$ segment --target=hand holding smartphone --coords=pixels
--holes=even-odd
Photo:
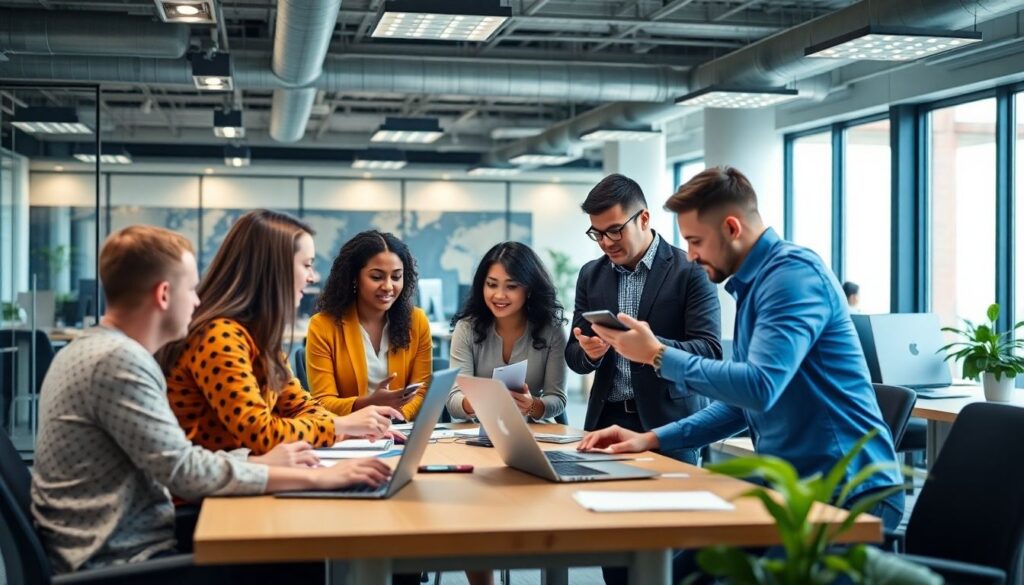
[[[631,329],[619,320],[611,311],[605,310],[600,310],[596,311],[591,311],[582,313],[582,317],[592,324],[594,324],[620,331],[628,331]]]
[[[421,388],[424,384],[421,382],[419,382],[408,384],[402,391],[401,390],[403,398],[409,398]]]

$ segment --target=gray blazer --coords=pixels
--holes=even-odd
[[[528,361],[526,382],[532,394],[540,398],[544,405],[543,419],[552,418],[563,412],[566,406],[564,349],[566,344],[566,335],[561,327],[548,326],[541,332],[548,345],[543,349],[533,348],[533,335],[530,329],[514,344],[510,361],[506,364],[502,358],[502,339],[491,326],[486,337],[481,344],[475,343],[475,336],[470,319],[463,319],[457,323],[452,335],[450,353],[450,367],[460,367],[460,374],[490,379],[495,368],[525,360]],[[464,394],[456,384],[449,393],[447,408],[453,419],[470,419],[462,405]]]

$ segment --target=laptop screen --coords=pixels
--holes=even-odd
[[[905,313],[901,314],[851,315],[858,333],[871,374],[872,382],[916,388],[949,386],[952,382],[949,364],[944,361],[945,353],[941,349],[945,344],[937,315],[930,313]]]

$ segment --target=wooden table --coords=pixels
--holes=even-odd
[[[970,403],[986,401],[981,386],[953,386],[948,389],[951,394],[970,394],[968,397],[933,399],[918,398],[911,415],[926,419],[927,423],[926,461],[929,468],[933,465],[960,411]],[[1024,390],[1016,389],[1014,399],[1010,404],[1024,407]]]
[[[381,501],[276,499],[272,497],[206,498],[195,534],[195,559],[201,564],[334,560],[329,562],[331,581],[362,585],[385,585],[392,572],[409,573],[438,570],[544,568],[547,584],[568,584],[568,566],[620,565],[630,567],[631,582],[647,585],[670,584],[672,549],[705,547],[714,544],[766,546],[780,544],[773,521],[759,502],[747,498],[736,500],[734,512],[592,513],[577,505],[571,495],[578,490],[628,490],[637,492],[673,490],[709,490],[731,501],[751,485],[653,454],[637,455],[649,459],[632,463],[666,473],[687,473],[690,477],[559,485],[504,466],[495,450],[443,442],[429,446],[423,464],[474,464],[474,474],[420,474],[393,498]],[[877,519],[863,515],[841,539],[845,542],[878,542],[882,526]],[[820,505],[817,516],[837,523],[846,516],[845,511]],[[564,427],[544,424],[544,432],[560,432]],[[563,445],[541,444],[548,448],[567,448]]]

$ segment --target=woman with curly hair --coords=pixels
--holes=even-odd
[[[516,242],[505,242],[492,247],[485,255],[475,273],[470,294],[461,310],[453,319],[454,330],[451,342],[451,366],[460,368],[462,374],[490,378],[495,368],[527,360],[526,387],[512,394],[521,412],[533,420],[550,419],[562,413],[566,407],[564,350],[567,336],[563,330],[563,308],[557,299],[556,290],[540,259],[529,246]],[[472,406],[457,386],[450,391],[447,407],[453,418],[469,419],[475,414]]]
[[[358,234],[343,245],[334,261],[322,293],[316,304],[317,313],[310,321],[307,338],[307,373],[311,393],[325,408],[338,415],[345,415],[369,406],[381,406],[397,408],[408,421],[413,421],[422,403],[426,387],[408,394],[402,390],[412,383],[427,383],[432,371],[432,345],[428,319],[423,311],[413,306],[417,277],[415,263],[407,246],[392,234],[371,230]]]

